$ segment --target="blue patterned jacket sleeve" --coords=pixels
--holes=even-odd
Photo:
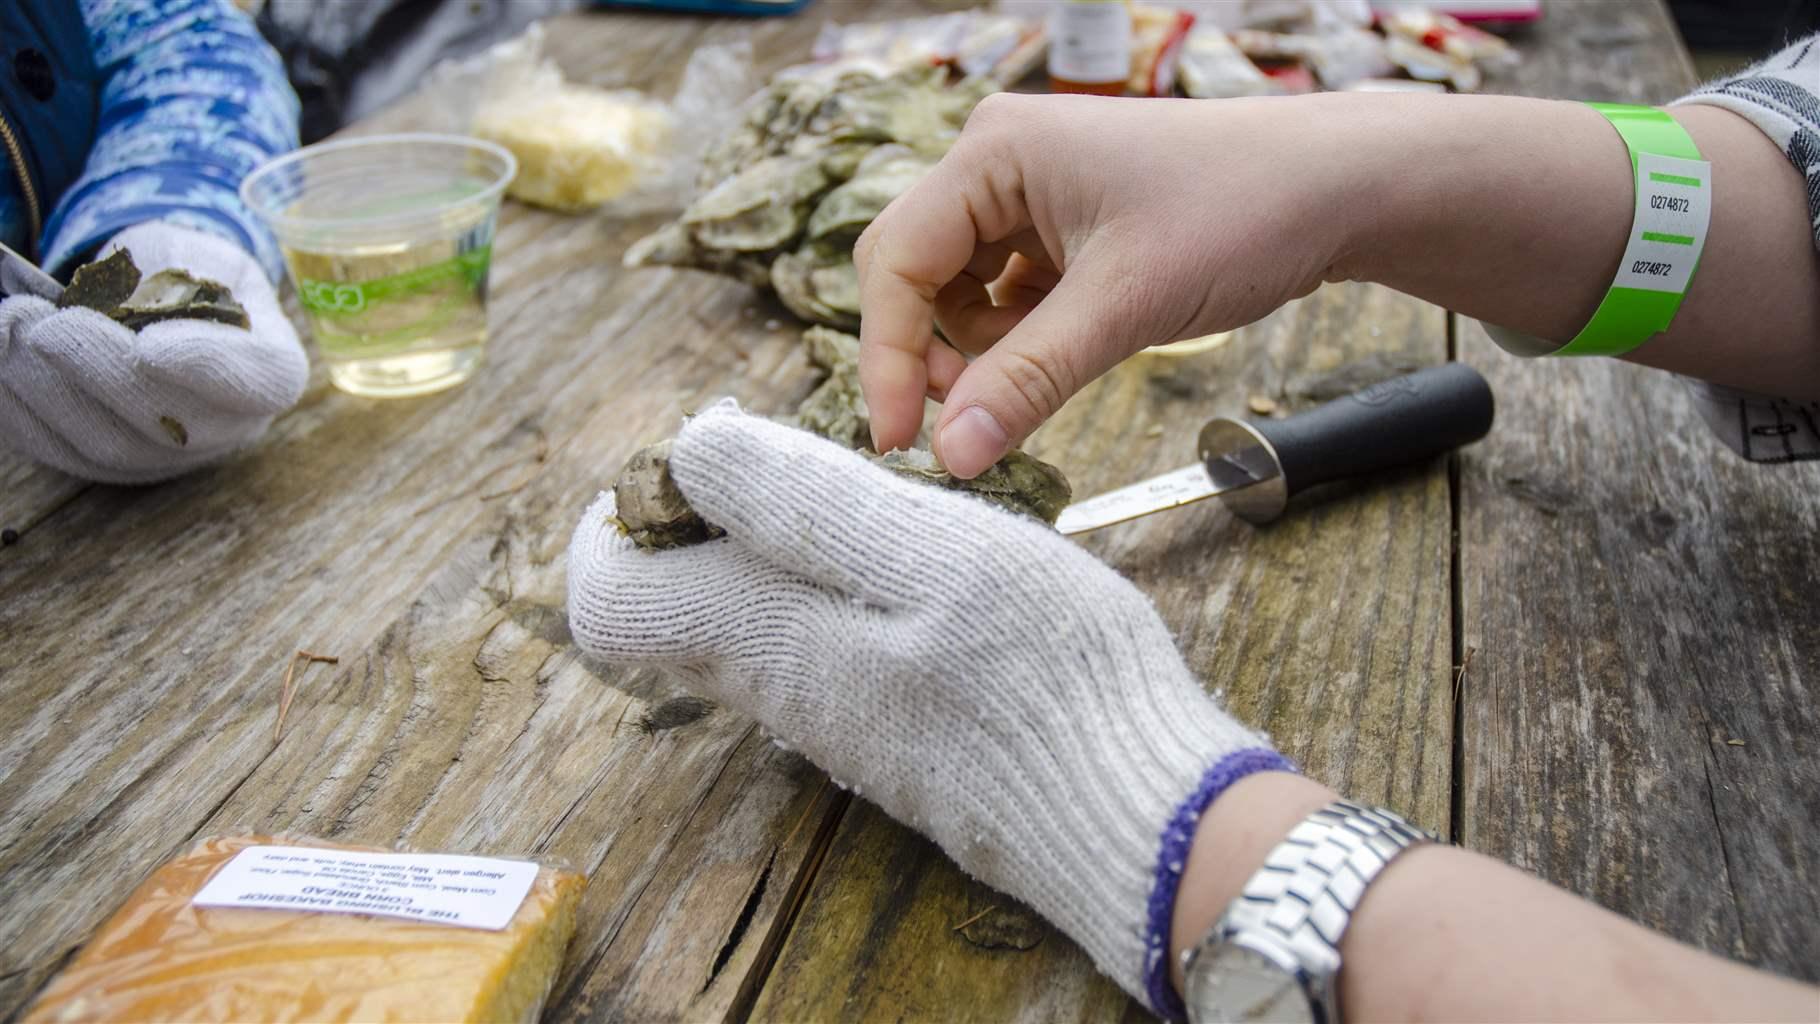
[[[263,160],[297,146],[299,106],[279,59],[247,17],[225,0],[80,0],[97,67],[105,77],[96,140],[81,177],[62,195],[45,226],[43,248],[46,269],[62,274],[122,229],[151,220],[174,222],[227,237],[254,253],[275,281],[283,271],[275,239],[238,197],[239,182]]]

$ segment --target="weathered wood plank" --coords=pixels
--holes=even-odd
[[[21,537],[58,507],[72,498],[88,485],[50,469],[33,464],[9,450],[0,447],[0,530],[11,530]]]
[[[1210,502],[1086,536],[1086,546],[1132,578],[1176,631],[1189,663],[1242,719],[1264,726],[1310,774],[1363,798],[1389,803],[1445,833],[1449,817],[1452,731],[1449,491],[1445,466],[1439,461],[1359,488],[1308,496],[1288,519],[1258,531]],[[829,1015],[859,1019],[1096,1020],[1144,1014],[1104,978],[1082,981],[1091,965],[1074,945],[1025,911],[1033,948],[984,948],[952,928],[990,905],[1005,916],[1007,899],[969,880],[939,850],[857,802],[840,831],[754,1012],[760,1020],[797,1020]],[[1445,357],[1444,313],[1381,288],[1331,286],[1239,333],[1221,350],[1185,358],[1141,354],[1085,390],[1032,440],[1031,451],[1063,467],[1085,496],[1191,462],[1199,424],[1212,415],[1244,415],[1248,396],[1268,395],[1288,411]]]
[[[559,1014],[704,1019],[734,1014],[750,1000],[845,797],[726,712],[651,734],[639,724],[674,693],[649,674],[599,673],[577,659],[563,617],[564,552],[575,517],[633,449],[675,429],[680,411],[726,393],[761,408],[784,408],[808,389],[809,374],[782,309],[733,283],[698,274],[620,269],[622,247],[652,224],[560,217],[507,204],[497,244],[488,366],[462,389],[417,401],[374,402],[332,392],[320,379],[257,447],[226,465],[154,488],[88,488],[60,504],[48,500],[18,544],[0,550],[0,779],[0,1018],[10,1017],[146,871],[199,833],[244,829],[301,831],[352,841],[562,857],[593,876],[559,995]],[[602,16],[567,19],[550,37],[574,77],[671,84],[695,43],[748,33],[747,22]],[[305,669],[282,739],[273,745],[275,704],[286,657],[299,645],[341,657],[340,665]],[[797,59],[816,25],[798,20],[750,30],[769,65]],[[368,126],[407,129],[426,107],[415,101]]]
[[[1810,597],[1820,564],[1820,466],[1756,467],[1737,459],[1708,436],[1671,376],[1605,360],[1520,361],[1501,355],[1472,321],[1460,320],[1460,355],[1491,377],[1501,405],[1493,438],[1461,457],[1461,571],[1464,643],[1476,650],[1462,688],[1463,840],[1678,938],[1811,980],[1820,976],[1820,742],[1820,638]],[[1494,84],[1533,95],[1664,103],[1693,85],[1691,70],[1665,11],[1656,3],[1554,3],[1529,43],[1520,75]]]

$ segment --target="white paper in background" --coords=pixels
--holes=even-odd
[[[1634,219],[1631,236],[1612,286],[1683,294],[1699,255],[1709,225],[1711,200],[1711,174],[1710,163],[1639,152],[1637,158]]]
[[[218,871],[191,901],[196,906],[292,910],[389,916],[477,929],[500,930],[510,922],[525,898],[540,868],[533,862],[444,854],[373,853],[305,847],[259,846],[242,850]]]

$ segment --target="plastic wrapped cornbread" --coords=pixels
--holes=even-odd
[[[578,874],[530,862],[458,855],[402,853],[331,844],[309,839],[245,836],[207,840],[162,866],[144,882],[25,1013],[25,1022],[306,1021],[535,1021],[559,971],[585,881]]]
[[[666,101],[635,90],[611,90],[567,80],[556,62],[543,54],[544,27],[538,22],[519,35],[468,58],[441,62],[427,74],[423,91],[437,102],[431,117],[436,128],[486,138],[512,151],[519,165],[507,194],[521,201],[570,213],[606,206],[617,215],[681,208],[692,195],[695,175],[705,149],[736,122],[741,101],[750,93],[750,43],[701,46],[690,57],[675,95]]]
[[[557,83],[546,90],[525,95],[516,102],[484,105],[473,121],[472,134],[507,147],[518,160],[518,171],[508,189],[510,196],[529,203],[571,212],[593,208],[630,191],[666,153],[671,125],[668,111],[637,96]]]

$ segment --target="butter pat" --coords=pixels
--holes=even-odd
[[[508,102],[487,102],[474,117],[472,134],[507,147],[519,161],[519,170],[507,193],[524,202],[571,212],[589,209],[625,194],[637,184],[640,176],[661,159],[670,133],[669,115],[662,107],[633,95],[565,84],[531,94],[515,93]]]
[[[498,930],[352,913],[199,905],[195,898],[243,849],[278,846],[330,851],[377,852],[307,840],[237,837],[208,840],[156,870],[25,1013],[26,1022],[281,1021],[534,1021],[561,966],[584,882],[580,875],[538,866],[521,901]],[[292,885],[292,890],[333,900],[386,900],[384,885],[338,867],[339,879]],[[461,888],[494,873],[470,870],[450,875]]]

